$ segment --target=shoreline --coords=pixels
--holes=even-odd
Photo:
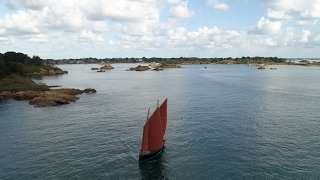
[[[35,107],[41,107],[56,106],[66,104],[70,104],[70,102],[73,102],[79,99],[76,95],[83,94],[83,93],[87,94],[96,93],[96,89],[88,88],[83,90],[72,88],[63,88],[61,89],[51,89],[47,91],[34,91],[30,90],[14,92],[6,91],[0,92],[0,100],[12,99],[19,100],[29,100],[29,104],[34,106]]]
[[[40,107],[55,106],[59,105],[68,104],[79,99],[76,95],[85,93],[87,94],[96,93],[96,90],[92,88],[87,88],[83,90],[72,88],[51,89],[51,87],[47,85],[43,84],[38,84],[33,81],[30,77],[24,77],[15,75],[0,79],[0,100],[10,99],[21,100],[29,100],[29,104],[35,107]]]

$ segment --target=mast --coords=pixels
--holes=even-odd
[[[161,105],[159,109],[160,109],[161,120],[163,131],[163,137],[166,131],[167,121],[167,98]]]
[[[150,107],[147,114],[147,122],[149,118]]]

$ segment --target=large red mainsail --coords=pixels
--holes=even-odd
[[[142,143],[140,153],[140,155],[143,155],[143,153],[150,153],[158,151],[163,147],[164,143],[164,136],[166,128],[167,120],[167,98],[160,107],[161,108],[157,107],[157,108],[147,121],[145,125],[144,124]]]

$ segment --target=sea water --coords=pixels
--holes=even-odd
[[[139,72],[125,70],[139,64],[111,64],[116,68],[100,74],[90,68],[101,66],[93,64],[89,65],[59,65],[70,73],[59,76],[45,76],[34,80],[38,83],[61,86],[61,88],[95,88],[98,93],[78,95],[79,100],[67,105],[53,107],[35,108],[26,101],[6,100],[0,101],[0,179],[150,179],[320,179],[320,71],[320,67],[286,66],[267,66],[265,70],[258,70],[256,66],[236,65],[185,65],[181,68]],[[162,155],[153,161],[139,164],[138,159],[142,135],[142,129],[147,117],[148,108],[153,113],[157,104],[157,99],[161,102],[168,98],[168,119],[165,149]]]

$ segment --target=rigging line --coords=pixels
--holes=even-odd
[[[150,107],[148,110],[147,116],[147,120],[145,121],[148,121],[149,117]]]

